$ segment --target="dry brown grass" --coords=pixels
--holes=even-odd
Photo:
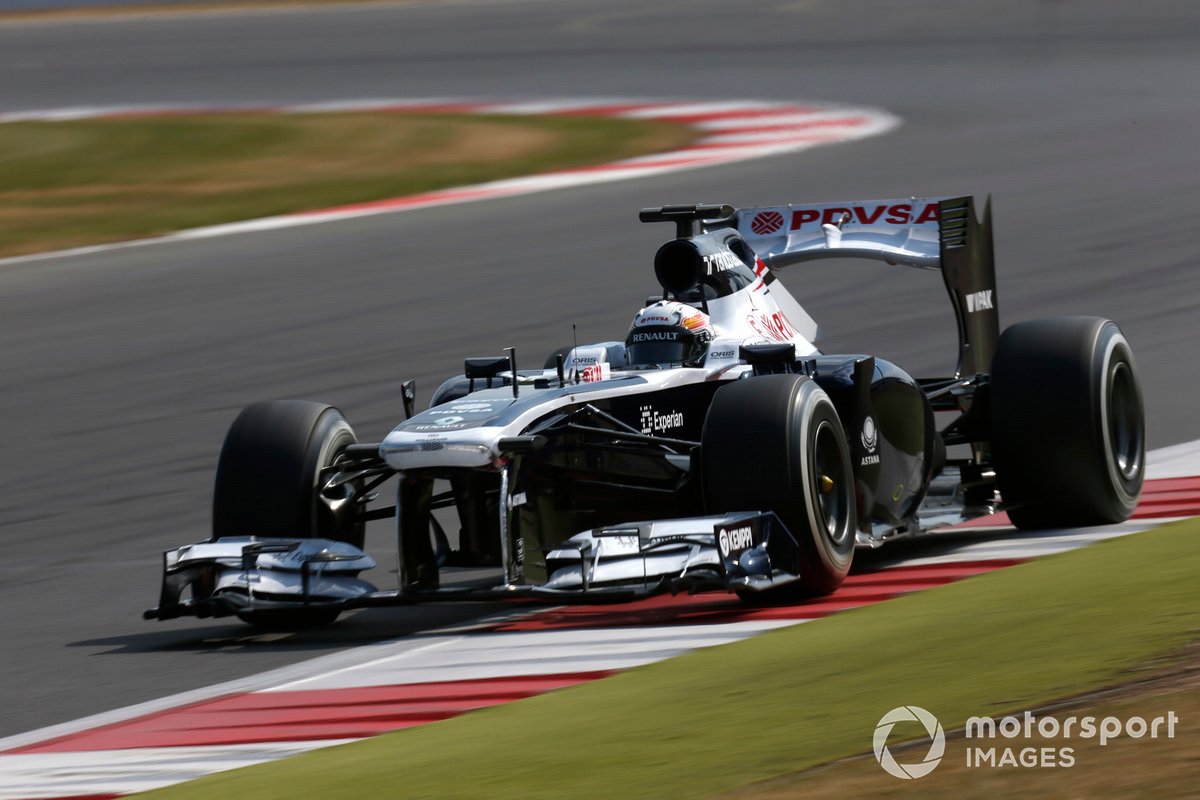
[[[679,125],[594,118],[404,113],[388,113],[160,115],[61,122],[23,122],[0,125],[0,170],[7,176],[0,186],[0,257],[157,235],[180,229],[367,201],[599,163],[683,146],[695,138],[693,130]]]

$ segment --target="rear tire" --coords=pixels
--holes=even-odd
[[[1022,529],[1083,526],[1121,522],[1132,514],[1143,483],[1145,460],[1143,401],[1132,352],[1117,324],[1097,317],[1066,317],[1022,322],[1008,328],[1000,338],[993,361],[991,378],[992,450],[1000,491],[1013,524]]]
[[[213,506],[213,539],[234,535],[246,535],[334,539],[363,548],[365,523],[355,520],[356,504],[350,496],[353,487],[345,487],[342,492],[322,496],[320,470],[335,463],[343,450],[357,439],[339,410],[326,404],[297,400],[254,403],[240,413],[227,434],[218,463]]]
[[[800,594],[821,595],[833,592],[844,581],[853,560],[856,526],[854,478],[843,428],[829,396],[809,377],[794,375],[766,375],[733,382],[717,391],[707,414],[702,435],[702,470],[707,509],[712,513],[773,510],[797,539],[800,549]],[[822,492],[822,475],[831,479],[833,486]]]

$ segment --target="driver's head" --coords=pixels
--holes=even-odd
[[[676,301],[659,301],[641,310],[635,317],[626,340],[628,361],[631,366],[674,365],[695,366],[701,363],[713,335],[708,315],[693,307]]]

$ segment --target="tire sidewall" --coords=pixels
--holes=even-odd
[[[842,471],[839,481],[853,488],[853,478],[848,447],[840,420],[828,395],[814,381],[808,380],[799,385],[794,407],[794,431],[789,437],[793,460],[792,486],[802,497],[801,507],[795,510],[801,513],[810,535],[805,537],[803,531],[797,531],[806,559],[819,558],[824,566],[822,571],[846,575],[852,562],[855,543],[854,513],[847,513],[834,532],[830,532],[823,514],[818,463],[818,447],[835,446],[840,457],[836,466]],[[848,496],[840,500],[854,506],[854,498],[852,490]]]
[[[313,437],[310,441],[308,451],[307,472],[311,477],[308,483],[307,501],[310,511],[310,530],[312,538],[323,538],[339,540],[362,547],[362,526],[343,520],[334,521],[331,514],[326,512],[321,492],[324,482],[321,475],[323,469],[334,464],[340,453],[348,446],[358,442],[350,425],[336,408],[330,408],[322,416],[314,428]]]
[[[1093,374],[1099,383],[1098,390],[1097,424],[1101,434],[1098,438],[1102,449],[1100,455],[1109,484],[1113,491],[1111,499],[1115,513],[1128,518],[1136,505],[1144,477],[1145,447],[1144,429],[1136,423],[1136,429],[1128,432],[1131,439],[1123,448],[1130,464],[1122,471],[1117,450],[1121,445],[1121,436],[1114,437],[1114,424],[1121,425],[1120,410],[1114,407],[1115,394],[1124,396],[1125,400],[1136,404],[1136,415],[1140,423],[1144,411],[1131,349],[1126,339],[1117,326],[1110,322],[1105,326],[1096,355],[1096,366]],[[1117,382],[1130,381],[1128,386],[1122,387]]]

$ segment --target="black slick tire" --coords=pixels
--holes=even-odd
[[[1144,413],[1142,395],[1130,346],[1116,323],[1098,317],[1065,317],[1022,322],[1009,327],[999,340],[991,372],[992,451],[1002,500],[1009,506],[1009,517],[1018,528],[1074,527],[1122,522],[1132,514],[1142,487],[1145,463]]]
[[[334,464],[345,447],[356,442],[355,434],[338,409],[322,403],[294,400],[259,402],[246,407],[233,422],[222,448],[215,481],[212,529],[213,539],[237,535],[335,539],[362,548],[366,525],[354,519],[354,502],[328,503],[321,495],[321,469]],[[297,630],[331,624],[340,615],[336,609],[286,610],[249,611],[238,614],[243,621],[268,630]]]
[[[796,594],[823,595],[832,592],[843,582],[852,564],[856,530],[854,479],[845,434],[834,405],[826,393],[809,377],[794,375],[766,375],[735,381],[717,391],[707,414],[702,436],[702,471],[707,510],[711,513],[773,510],[793,534],[799,544],[801,579]]]

